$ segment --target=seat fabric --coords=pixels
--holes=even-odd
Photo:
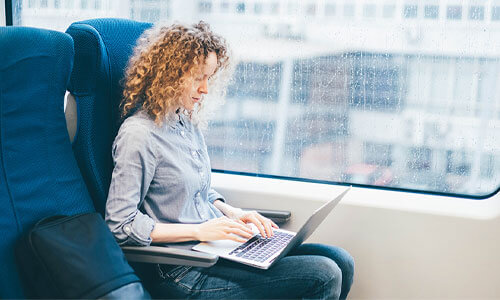
[[[64,33],[41,29],[22,27],[0,27],[0,51],[2,58],[0,62],[0,235],[0,267],[0,298],[23,298],[24,296],[14,256],[14,246],[20,236],[42,218],[54,215],[68,215],[95,211],[73,154],[67,131],[64,113],[64,96],[72,68],[74,51],[73,42],[70,36]]]
[[[75,44],[75,62],[69,85],[69,90],[75,97],[78,108],[78,130],[73,147],[77,161],[97,211],[103,214],[108,193],[113,167],[111,153],[111,147],[120,125],[119,105],[122,98],[122,90],[121,81],[124,75],[124,70],[138,38],[146,28],[150,28],[152,24],[123,19],[105,18],[77,22],[73,23],[66,31],[73,39]]]

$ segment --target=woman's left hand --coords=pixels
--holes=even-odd
[[[261,215],[255,211],[245,211],[238,208],[238,211],[233,213],[231,217],[233,219],[241,222],[246,224],[251,223],[255,225],[259,231],[262,237],[267,238],[273,236],[273,228],[279,228],[273,221]]]

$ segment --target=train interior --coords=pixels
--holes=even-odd
[[[0,196],[2,212],[0,218],[2,268],[0,298],[25,298],[14,257],[14,242],[38,220],[51,215],[103,211],[111,174],[110,144],[116,133],[123,70],[139,35],[155,23],[206,21],[226,38],[235,56],[229,85],[206,98],[215,107],[204,132],[212,164],[212,186],[236,207],[291,214],[280,226],[296,232],[314,210],[352,185],[350,191],[307,241],[342,246],[355,260],[355,278],[348,299],[500,299],[500,258],[500,0],[381,0],[268,0],[138,0],[4,0],[0,4],[0,65]],[[128,259],[138,259],[141,249],[124,249]],[[178,253],[166,252],[164,257],[189,260]]]

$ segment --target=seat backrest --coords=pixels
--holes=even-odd
[[[84,183],[73,154],[67,131],[64,112],[64,96],[72,68],[74,51],[73,42],[70,36],[64,33],[49,30],[21,27],[0,27],[0,134],[0,238],[0,298],[23,298],[23,293],[14,257],[14,245],[24,231],[28,230],[41,218],[54,215],[69,215],[94,211],[93,205]]]
[[[107,197],[113,167],[111,153],[111,147],[120,125],[119,105],[122,98],[122,90],[121,81],[124,75],[124,70],[138,38],[144,30],[152,26],[152,24],[123,19],[103,18],[77,22],[73,23],[66,31],[73,39],[75,44],[75,62],[69,85],[69,90],[75,97],[78,109],[78,130],[73,147],[77,161],[97,211],[103,214]]]

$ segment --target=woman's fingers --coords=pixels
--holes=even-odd
[[[269,237],[268,236],[266,232],[266,230],[263,223],[255,216],[257,215],[252,215],[249,219],[249,221],[255,225],[259,231],[261,236],[265,238]]]
[[[257,217],[259,220],[264,226],[266,233],[267,237],[269,237],[273,236],[273,232],[270,220],[264,217],[259,214],[257,214]]]
[[[253,233],[252,229],[248,227],[245,223],[239,220],[237,221],[232,220],[228,220],[227,225],[234,228],[237,228],[249,234],[253,235]]]
[[[251,238],[253,235],[252,233],[248,233],[247,231],[242,230],[239,228],[234,227],[230,227],[226,229],[226,233],[230,233],[235,234],[241,237],[243,237],[247,239]]]
[[[224,233],[224,235],[222,239],[230,240],[242,243],[246,242],[249,239],[246,239],[237,235],[229,233]]]
[[[238,219],[238,220],[235,221],[238,222],[240,224],[241,224],[246,227],[252,231],[252,227],[248,224],[244,222],[243,221]]]
[[[279,229],[279,227],[276,223],[271,220],[270,219],[272,227],[278,229]]]

